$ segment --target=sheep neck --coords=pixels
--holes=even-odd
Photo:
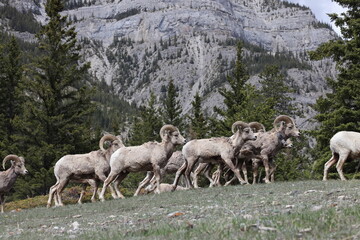
[[[233,148],[235,151],[239,150],[244,143],[245,142],[241,137],[240,135],[236,135],[233,139],[231,138],[229,138],[230,143]]]
[[[12,166],[11,168],[7,170],[4,172],[3,173],[4,178],[2,179],[3,181],[4,182],[0,183],[0,190],[3,191],[9,191],[11,189],[15,182],[19,174],[15,172],[15,170]]]
[[[163,142],[165,151],[167,154],[168,155],[170,155],[171,156],[173,152],[173,150],[175,146],[171,141],[165,141]]]

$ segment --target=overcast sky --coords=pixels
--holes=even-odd
[[[323,22],[330,23],[335,31],[339,34],[340,34],[340,32],[338,28],[337,30],[333,23],[330,22],[330,19],[327,13],[341,13],[346,11],[339,5],[331,0],[287,0],[288,2],[299,3],[300,5],[309,6],[312,11],[315,15],[317,19]]]

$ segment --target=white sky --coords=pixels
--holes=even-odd
[[[337,13],[339,14],[346,11],[346,10],[335,2],[331,0],[286,0],[286,1],[300,4],[301,5],[308,6],[312,11],[315,15],[317,19],[323,22],[331,24],[333,29],[340,35],[340,31],[336,28],[334,24],[330,22],[330,19],[327,13]]]

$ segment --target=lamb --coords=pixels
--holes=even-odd
[[[171,125],[164,125],[159,132],[162,139],[162,143],[154,142],[148,142],[139,146],[125,147],[117,150],[111,157],[110,161],[111,171],[109,175],[106,179],[102,190],[99,197],[101,201],[104,201],[104,194],[107,186],[116,179],[120,182],[131,172],[149,171],[153,171],[156,179],[157,188],[154,193],[160,193],[160,186],[161,176],[160,169],[165,167],[174,150],[175,146],[184,144],[186,140],[181,134],[178,128]]]
[[[106,134],[100,139],[99,144],[100,150],[94,151],[84,154],[66,155],[57,161],[54,168],[54,172],[57,182],[50,188],[49,197],[47,204],[47,208],[51,206],[53,197],[55,201],[55,206],[63,206],[61,197],[61,193],[70,180],[83,183],[87,181],[86,179],[95,179],[95,187],[92,198],[94,202],[99,180],[105,181],[107,175],[110,171],[109,161],[112,154],[118,149],[124,147],[124,146],[120,138],[110,134]],[[105,141],[111,141],[111,144],[109,148],[105,150],[103,146]],[[117,195],[113,194],[114,199],[118,197],[124,198],[120,191],[116,191]],[[80,197],[79,202],[82,202]]]
[[[332,157],[326,162],[324,166],[324,170],[323,181],[326,181],[328,177],[328,172],[330,167],[336,163],[336,168],[341,180],[346,180],[346,179],[343,173],[343,168],[345,161],[349,158],[355,159],[360,157],[360,133],[351,131],[340,131],[333,136],[330,140],[330,149],[332,153]]]
[[[246,122],[236,121],[232,126],[232,132],[235,134],[230,137],[223,137],[204,139],[196,139],[192,140],[186,144],[183,148],[182,152],[186,160],[182,167],[177,171],[173,185],[174,189],[176,189],[178,182],[179,178],[185,170],[185,176],[186,184],[188,188],[194,188],[190,180],[190,174],[195,164],[201,159],[201,162],[212,163],[225,163],[234,173],[237,177],[241,184],[245,183],[244,179],[240,175],[239,169],[235,168],[233,161],[237,152],[241,147],[247,140],[255,140],[256,138],[252,130]]]
[[[300,131],[296,127],[294,120],[290,117],[286,115],[280,115],[273,121],[274,128],[270,131],[260,134],[256,141],[249,142],[245,143],[240,152],[239,159],[254,158],[260,158],[265,168],[266,175],[265,178],[265,183],[270,183],[270,173],[274,171],[273,161],[272,161],[275,156],[283,147],[286,140],[291,137],[300,137]],[[276,126],[280,123],[280,127]],[[271,165],[270,167],[269,162]]]
[[[160,189],[159,191],[160,193],[167,192],[172,192],[173,190],[173,185],[171,184],[165,183],[161,183],[160,185]],[[156,187],[154,187],[151,185],[150,185],[145,188],[145,193],[148,194],[154,192],[155,189],[156,191]],[[179,186],[177,186],[176,190],[187,190],[187,188]]]
[[[3,167],[5,170],[5,163],[10,160],[11,160],[11,166],[8,170],[0,172],[0,195],[1,213],[4,213],[5,197],[5,193],[9,192],[12,188],[15,183],[18,176],[20,175],[24,175],[28,174],[28,170],[25,167],[25,160],[23,157],[19,157],[16,155],[14,155],[10,154],[12,155],[7,155],[3,160]]]
[[[185,161],[185,159],[181,151],[175,151],[171,156],[168,161],[168,162],[165,167],[160,170],[161,177],[162,176],[166,175],[164,174],[169,174],[176,173],[177,170],[182,166]],[[147,192],[151,192],[155,190],[156,186],[153,184],[156,183],[154,174],[152,171],[148,171],[146,177],[140,182],[138,187],[134,195],[135,196],[137,196],[140,192],[143,187],[150,182],[151,184],[146,188]]]

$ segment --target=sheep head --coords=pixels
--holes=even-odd
[[[280,115],[275,119],[273,124],[276,131],[284,133],[287,137],[296,137],[300,136],[300,131],[296,128],[295,121],[290,117],[286,115]],[[280,126],[279,127],[276,125],[280,124]]]
[[[256,140],[257,137],[254,134],[254,133],[249,125],[249,124],[246,123],[241,121],[236,121],[238,122],[233,123],[232,128],[232,132],[236,135],[238,135],[241,139],[245,141],[248,140]]]
[[[260,133],[258,132],[264,133],[266,130],[264,125],[258,122],[251,122],[250,121],[249,126],[253,131],[255,133]]]
[[[121,139],[120,136],[115,136],[111,134],[106,134],[100,139],[99,143],[99,147],[102,151],[106,151],[106,149],[104,149],[104,145],[105,141],[111,141],[111,146],[108,148],[112,148],[112,150],[113,152],[122,147],[124,147],[124,144],[123,144]]]
[[[10,154],[12,155],[7,155],[3,160],[3,167],[5,170],[5,165],[7,161],[11,160],[12,168],[14,168],[16,174],[26,175],[28,172],[28,171],[25,167],[25,160],[23,157],[19,157],[16,155]]]
[[[185,143],[186,141],[184,137],[181,134],[177,127],[169,124],[163,126],[160,131],[160,135],[163,142],[170,142],[175,145],[181,145]]]

